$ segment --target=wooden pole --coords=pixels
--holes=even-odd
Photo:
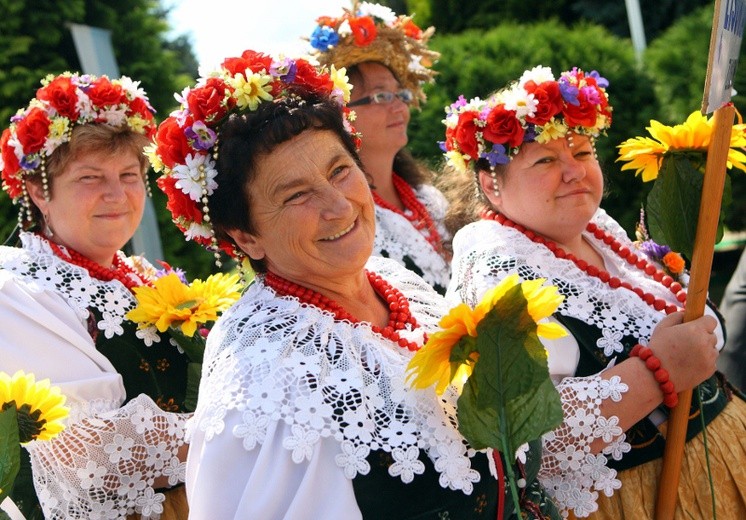
[[[735,108],[731,103],[714,111],[713,131],[709,145],[690,272],[691,276],[687,292],[687,299],[684,314],[684,322],[691,321],[703,315],[706,302],[725,178],[727,158],[735,112]],[[656,520],[673,520],[676,507],[678,488],[692,396],[692,390],[687,390],[678,394],[679,400],[678,405],[673,409],[669,419],[655,514]]]

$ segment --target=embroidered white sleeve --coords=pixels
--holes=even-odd
[[[26,446],[31,458],[35,486],[46,518],[58,520],[70,518],[103,519],[121,518],[137,512],[144,519],[157,519],[163,511],[164,495],[155,491],[153,487],[156,477],[167,477],[168,484],[172,486],[184,481],[185,463],[179,460],[177,452],[184,443],[184,425],[190,415],[163,412],[148,396],[140,395],[121,408],[83,419],[70,425],[53,441],[33,441]]]
[[[558,386],[562,402],[564,421],[558,428],[544,435],[542,468],[539,475],[539,479],[564,513],[572,509],[577,517],[585,517],[597,510],[597,500],[599,490],[609,497],[622,486],[616,477],[617,471],[607,467],[607,460],[604,454],[618,461],[630,448],[616,416],[606,417],[601,414],[600,407],[606,398],[618,403],[628,388],[617,375],[607,380],[597,376],[565,378]],[[599,439],[606,444],[602,454],[591,453],[591,445]]]

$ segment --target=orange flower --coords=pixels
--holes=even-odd
[[[662,261],[665,266],[670,272],[674,274],[678,274],[682,273],[685,267],[685,262],[682,256],[678,253],[671,251],[663,257]]]

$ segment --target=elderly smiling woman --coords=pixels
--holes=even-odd
[[[153,160],[164,172],[159,183],[168,195],[175,222],[189,235],[214,250],[223,249],[250,261],[258,277],[241,299],[221,317],[209,336],[187,470],[191,517],[228,519],[495,518],[499,489],[486,454],[470,450],[455,427],[454,392],[439,399],[433,391],[413,390],[405,385],[405,370],[411,358],[445,311],[444,300],[417,276],[390,259],[370,258],[374,236],[374,203],[356,153],[357,140],[342,104],[350,92],[342,71],[319,72],[303,60],[279,60],[248,50],[242,56],[228,59],[183,96],[182,106],[159,129]],[[555,510],[535,489],[523,497],[533,501],[534,519]]]

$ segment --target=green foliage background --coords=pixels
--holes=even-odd
[[[648,45],[642,64],[638,66],[629,36],[625,3],[602,0],[538,0],[529,3],[519,0],[379,0],[400,13],[415,13],[415,20],[421,27],[436,26],[432,47],[441,52],[436,83],[427,87],[429,101],[410,123],[410,146],[414,154],[437,170],[442,162],[437,142],[443,139],[443,109],[460,95],[482,97],[518,78],[523,70],[542,63],[557,72],[573,66],[598,71],[610,81],[609,93],[614,109],[614,121],[607,137],[599,140],[598,151],[604,167],[609,193],[602,205],[632,233],[642,201],[650,188],[628,172],[620,173],[615,146],[629,137],[644,135],[651,118],[667,124],[679,123],[701,104],[712,19],[712,2],[707,0],[663,0],[640,2]],[[80,69],[67,23],[74,22],[110,29],[120,72],[142,82],[161,120],[176,106],[173,96],[197,76],[197,64],[187,36],[169,37],[166,12],[158,0],[0,0],[3,18],[0,35],[0,128],[4,128],[9,117],[32,98],[41,78],[48,74]],[[213,258],[198,246],[186,242],[170,221],[163,194],[152,186],[166,260],[187,270],[190,276],[205,276],[215,270]],[[746,174],[733,173],[733,204],[726,213],[726,226],[732,230],[746,229]],[[15,225],[17,212],[6,196],[0,197],[0,238],[6,237]],[[739,92],[746,92],[746,67],[739,67],[734,85]],[[734,97],[736,107],[746,106],[744,95]]]

